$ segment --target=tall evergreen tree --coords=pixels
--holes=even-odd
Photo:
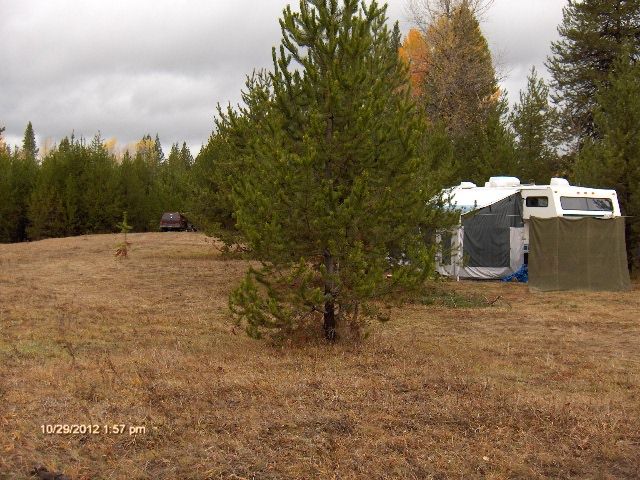
[[[174,143],[171,147],[169,155],[167,159],[161,166],[161,193],[163,210],[168,211],[185,211],[189,202],[190,191],[189,172],[191,168],[193,159],[185,142],[180,149],[178,143]]]
[[[24,154],[27,158],[35,159],[37,157],[38,151],[34,130],[31,122],[29,121],[25,130],[23,140],[22,150]]]
[[[202,229],[230,243],[238,240],[232,195],[234,179],[239,178],[249,169],[252,156],[252,140],[255,136],[256,127],[262,128],[270,111],[273,107],[273,100],[271,79],[266,71],[253,72],[246,80],[245,89],[241,92],[242,104],[237,111],[228,106],[224,111],[219,105],[215,128],[208,142],[201,150],[196,158],[191,177],[191,186],[193,193],[190,208],[195,220]]]
[[[508,104],[506,96],[502,96],[498,101],[492,104],[485,114],[486,116],[482,122],[471,124],[465,134],[453,138],[454,161],[449,171],[449,179],[447,184],[452,185],[462,181],[471,181],[482,186],[491,176],[507,175],[505,176],[515,175],[516,170],[515,157],[515,142],[513,134],[507,125],[508,111]]]
[[[587,141],[578,158],[575,168],[575,180],[579,183],[615,189],[623,215],[628,216],[626,226],[626,237],[629,265],[636,272],[640,267],[640,66],[628,51],[623,51],[616,62],[604,88],[600,90],[596,98],[596,107],[594,113],[594,123],[601,135],[601,139],[591,139]]]
[[[561,39],[551,44],[552,53],[547,62],[547,66],[552,76],[553,100],[561,108],[564,131],[568,133],[575,147],[580,147],[584,139],[599,136],[594,124],[594,113],[597,91],[599,87],[607,82],[616,58],[626,46],[630,44],[632,56],[637,59],[640,54],[640,0],[570,0],[563,12],[563,20],[558,29]]]
[[[193,166],[194,160],[193,156],[186,142],[183,142],[182,146],[180,150],[180,162],[183,167],[188,170]]]
[[[528,78],[526,91],[520,91],[519,102],[514,105],[510,118],[510,122],[516,136],[516,173],[522,180],[542,184],[547,183],[551,177],[561,173],[557,151],[560,143],[557,111],[549,102],[549,88],[533,67]]]
[[[157,133],[154,142],[154,152],[159,162],[163,162],[165,159],[164,152],[163,152],[161,143],[158,135]]]
[[[82,201],[87,215],[83,220],[82,230],[90,232],[104,233],[113,231],[115,226],[123,211],[117,189],[118,181],[117,165],[115,159],[108,151],[99,133],[94,136],[88,147],[84,149],[85,159],[83,163],[83,172],[79,181],[83,187]]]
[[[14,225],[12,220],[13,202],[11,202],[12,194],[11,176],[9,174],[12,167],[12,161],[10,153],[4,147],[0,139],[0,172],[4,172],[0,176],[0,243],[5,243],[14,241],[13,236]],[[0,135],[5,128],[0,127]]]
[[[124,154],[119,167],[118,196],[119,196],[123,211],[127,211],[129,222],[135,231],[146,231],[151,220],[148,212],[146,199],[147,195],[145,188],[145,164],[139,159],[134,160],[127,150]]]
[[[30,239],[35,240],[46,238],[63,236],[67,235],[67,228],[65,202],[65,180],[67,172],[66,163],[64,157],[72,146],[74,140],[64,138],[57,147],[42,159],[38,178],[29,199],[28,214],[29,222],[28,235]]]
[[[274,66],[263,122],[251,125],[254,133],[249,137],[243,161],[247,167],[235,183],[233,199],[238,226],[265,268],[251,271],[243,283],[231,296],[232,311],[246,323],[249,334],[258,335],[265,329],[274,328],[287,331],[317,316],[322,318],[326,339],[334,340],[339,322],[368,312],[362,308],[370,299],[401,288],[413,287],[433,271],[433,252],[423,240],[439,211],[432,206],[440,188],[432,183],[427,162],[417,155],[417,146],[424,125],[408,93],[407,72],[396,51],[400,41],[387,27],[385,9],[374,2],[360,5],[358,0],[301,0],[299,13],[286,8],[280,21],[283,37],[279,51],[273,50]]]
[[[38,171],[36,157],[38,151],[32,126],[30,121],[25,131],[22,150],[16,149],[12,154],[0,139],[0,147],[2,158],[1,174],[3,178],[0,187],[0,235],[0,241],[10,242],[23,241],[27,239],[27,232],[28,221],[27,216],[28,200],[34,185]]]
[[[156,229],[160,218],[163,212],[162,187],[162,165],[164,161],[164,156],[158,136],[154,139],[147,133],[137,145],[132,164],[134,178],[133,182],[141,184],[141,191],[142,195],[136,203],[132,205],[133,210],[127,209],[131,223],[137,231],[147,231]],[[128,192],[135,197],[138,193]]]

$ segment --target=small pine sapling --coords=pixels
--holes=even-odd
[[[115,225],[120,229],[120,230],[124,237],[124,241],[116,246],[117,248],[115,254],[116,257],[128,258],[128,248],[131,244],[127,239],[127,234],[132,228],[127,221],[127,213],[125,210],[123,213],[123,221]]]

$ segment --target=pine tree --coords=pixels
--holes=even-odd
[[[28,209],[29,226],[27,232],[30,239],[35,240],[54,237],[65,236],[66,230],[64,195],[64,182],[66,175],[66,168],[59,152],[68,150],[70,146],[69,138],[64,138],[58,147],[43,158],[37,180],[29,198]]]
[[[593,112],[596,106],[596,95],[600,85],[606,84],[616,59],[626,45],[630,45],[633,57],[637,59],[640,54],[640,0],[570,0],[563,12],[563,20],[558,29],[561,39],[551,44],[552,53],[547,62],[547,66],[552,76],[553,100],[561,108],[564,129],[569,135],[575,146],[579,148],[585,139],[599,136],[594,124]]]
[[[515,175],[516,170],[515,157],[515,140],[513,134],[507,127],[508,109],[507,97],[503,95],[497,102],[492,104],[485,114],[485,119],[481,122],[469,125],[467,132],[453,139],[454,161],[449,173],[449,185],[457,184],[461,181],[471,181],[481,186],[492,176],[508,176]]]
[[[23,241],[27,240],[28,219],[28,206],[29,198],[37,180],[38,172],[38,165],[36,159],[29,154],[24,155],[24,151],[14,153],[11,164],[10,175],[11,180],[13,213],[12,220],[14,227],[14,234],[11,241]]]
[[[11,213],[14,205],[10,202],[12,189],[10,177],[7,173],[11,171],[11,156],[7,150],[0,144],[0,172],[4,172],[0,177],[0,243],[7,243],[13,241],[13,232],[14,226],[11,220]],[[3,128],[0,128],[0,135],[2,132]]]
[[[163,211],[162,189],[161,185],[162,179],[161,172],[164,156],[158,136],[153,140],[148,133],[138,143],[132,165],[135,177],[132,181],[141,183],[142,195],[139,201],[132,205],[126,207],[131,217],[131,221],[137,231],[147,231],[157,229],[158,223]],[[131,194],[137,197],[137,192]]]
[[[24,133],[22,150],[25,156],[30,159],[36,159],[38,151],[34,130],[31,122],[29,121],[26,128]]]
[[[184,168],[186,170],[190,169],[193,165],[194,161],[193,155],[192,155],[190,150],[185,141],[180,150],[180,158],[181,164]]]
[[[251,143],[256,134],[256,128],[261,129],[265,125],[266,118],[273,106],[271,79],[266,71],[254,72],[246,78],[245,89],[241,93],[243,106],[236,111],[229,106],[224,110],[219,106],[215,129],[208,142],[199,152],[190,175],[192,194],[189,209],[200,228],[209,234],[217,236],[229,244],[234,244],[238,240],[232,195],[234,179],[244,175],[252,158]]]
[[[17,149],[12,153],[0,140],[1,170],[3,178],[0,187],[0,198],[2,202],[0,209],[0,241],[12,242],[23,241],[27,239],[27,232],[28,221],[27,216],[28,200],[34,185],[38,171],[36,157],[38,151],[32,126],[30,121],[25,131],[22,151]]]
[[[609,188],[616,190],[622,213],[627,216],[626,237],[629,265],[634,270],[640,269],[640,103],[640,64],[636,63],[631,52],[623,50],[616,62],[605,85],[596,97],[596,107],[594,111],[594,124],[602,138],[587,141],[578,158],[575,168],[575,179],[577,183]]]
[[[116,160],[108,151],[99,133],[94,136],[88,147],[83,150],[84,158],[80,182],[83,191],[82,200],[86,213],[83,223],[82,229],[89,232],[106,233],[114,230],[114,226],[121,212],[121,207],[117,192],[118,176]]]
[[[119,165],[118,172],[118,194],[119,202],[123,209],[127,211],[129,221],[135,231],[144,231],[147,223],[147,218],[143,208],[144,198],[144,194],[142,181],[138,175],[137,169],[134,168],[133,161],[129,152],[125,151]]]
[[[546,184],[550,178],[560,173],[559,159],[557,151],[560,145],[558,118],[558,114],[554,107],[549,104],[549,88],[533,67],[528,78],[526,91],[520,91],[519,102],[514,105],[510,118],[510,122],[516,136],[516,175],[522,180],[539,184]]]
[[[154,142],[154,153],[159,162],[163,162],[165,159],[164,153],[162,149],[161,143],[158,135],[157,133]]]
[[[237,224],[257,258],[263,261],[264,269],[252,269],[240,287],[230,297],[232,312],[247,325],[248,332],[258,337],[266,328],[288,332],[316,317],[322,318],[325,337],[334,341],[339,323],[366,314],[369,299],[416,285],[433,271],[433,252],[424,239],[438,214],[432,203],[440,188],[432,184],[426,161],[417,155],[423,123],[408,92],[407,72],[396,51],[401,39],[386,26],[386,9],[375,2],[359,5],[358,0],[302,0],[299,13],[286,8],[281,19],[282,41],[279,51],[273,50],[274,65],[270,89],[256,93],[263,98],[266,113],[262,121],[252,125],[254,134],[247,138],[243,161],[247,167],[235,182],[233,198]]]
[[[190,152],[185,142],[180,149],[178,143],[173,143],[167,161],[161,164],[161,185],[160,185],[163,208],[164,211],[185,211],[189,201],[190,191],[189,180],[189,172],[193,160]]]

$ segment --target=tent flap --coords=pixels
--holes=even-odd
[[[571,219],[567,218],[550,218],[546,219],[531,217],[529,225],[530,252],[529,257],[529,276],[530,288],[543,291],[566,290],[620,291],[631,289],[627,266],[625,239],[625,224],[623,218],[604,219],[594,218]]]
[[[512,228],[523,228],[522,209],[522,202],[520,194],[514,194],[490,205],[462,215],[462,224],[464,228],[463,251],[463,261],[464,267],[481,268],[511,268],[512,248]]]

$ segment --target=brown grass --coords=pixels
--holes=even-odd
[[[525,285],[463,282],[445,285],[452,296],[502,298],[487,308],[452,308],[451,302],[416,305],[395,311],[391,322],[371,325],[369,338],[362,342],[277,349],[233,330],[227,315],[227,294],[247,267],[246,261],[224,259],[201,233],[130,234],[131,248],[127,261],[112,256],[118,236],[100,235],[0,246],[0,479],[23,479],[34,466],[43,465],[77,479],[352,478],[640,478],[640,288],[628,293],[529,293]],[[146,434],[48,435],[41,433],[40,424],[86,424],[146,426]]]

